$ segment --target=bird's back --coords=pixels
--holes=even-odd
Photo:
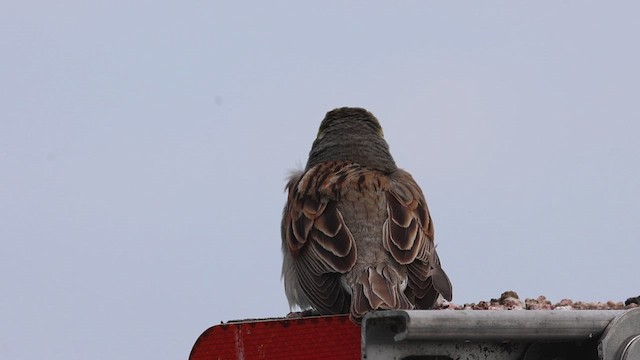
[[[359,321],[366,312],[379,309],[421,309],[433,306],[438,296],[451,300],[451,283],[441,267],[434,243],[433,227],[424,195],[411,175],[397,167],[390,153],[379,123],[371,113],[361,108],[340,108],[329,112],[322,122],[304,171],[292,175],[287,186],[288,196],[283,215],[282,228],[283,250],[283,274],[285,289],[290,305],[314,309],[325,315],[350,311],[353,321]]]

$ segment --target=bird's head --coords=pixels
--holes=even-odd
[[[389,151],[389,147],[384,138],[382,129],[379,122],[373,114],[363,108],[355,108],[343,107],[328,112],[320,126],[317,137],[313,144],[307,165],[308,169],[322,162],[341,160],[353,162],[385,172],[392,172],[397,168]]]

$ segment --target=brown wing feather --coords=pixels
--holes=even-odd
[[[336,205],[336,195],[326,191],[328,182],[334,184],[341,179],[340,169],[345,165],[340,163],[323,163],[309,170],[301,176],[292,177],[287,186],[288,198],[283,217],[283,240],[286,245],[284,251],[289,251],[293,261],[297,285],[316,309],[322,313],[328,314],[349,312],[350,296],[342,285],[340,277],[352,268],[356,261],[357,251],[353,237]]]
[[[407,265],[408,281],[407,295],[413,301],[418,309],[430,308],[434,305],[439,294],[449,301],[452,297],[452,290],[450,282],[446,274],[442,269],[435,248],[433,226],[424,195],[422,191],[410,174],[399,169],[391,178],[386,196],[389,219],[384,223],[383,236],[383,245],[399,263]]]

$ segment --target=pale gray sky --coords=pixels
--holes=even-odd
[[[330,109],[344,105],[366,107],[379,117],[397,163],[412,173],[425,191],[435,223],[438,252],[453,283],[455,303],[484,301],[510,289],[527,298],[544,294],[555,302],[565,297],[593,301],[622,300],[640,293],[638,274],[640,220],[640,69],[638,2],[557,1],[515,2],[336,1],[302,2],[12,1],[0,7],[0,359],[185,359],[197,337],[209,326],[230,319],[284,315],[289,311],[280,280],[280,222],[286,172],[304,163],[322,117]]]

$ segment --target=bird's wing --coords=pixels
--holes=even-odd
[[[331,197],[330,193],[322,190],[328,182],[335,182],[337,174],[335,167],[331,168],[326,164],[321,164],[304,173],[292,176],[287,186],[288,200],[283,214],[282,231],[284,250],[289,252],[293,260],[293,264],[300,288],[320,313],[347,313],[350,305],[350,297],[339,278],[355,265],[357,253],[355,241],[336,205],[336,199]]]
[[[383,228],[383,247],[390,252],[393,258],[401,264],[406,264],[408,272],[408,290],[414,299],[416,307],[420,309],[433,307],[439,294],[449,301],[452,297],[452,289],[449,279],[441,267],[434,243],[434,229],[425,198],[420,188],[410,174],[402,170],[399,170],[390,177],[389,187],[386,194],[388,217]]]

